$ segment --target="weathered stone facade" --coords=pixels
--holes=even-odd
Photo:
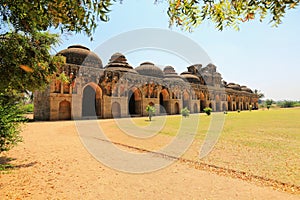
[[[119,53],[113,54],[108,64],[104,68],[101,59],[87,48],[79,45],[73,45],[57,54],[66,57],[66,63],[53,78],[48,88],[44,91],[36,91],[34,95],[34,116],[36,120],[61,120],[91,118],[110,118],[136,116],[146,116],[147,114],[145,110],[147,105],[155,105],[157,114],[179,114],[182,108],[187,107],[193,113],[198,113],[206,107],[210,107],[215,111],[224,111],[247,110],[251,105],[253,109],[258,109],[258,97],[247,87],[232,83],[227,83],[222,80],[221,74],[216,71],[216,65],[210,64],[203,68],[201,64],[191,65],[187,71],[178,75],[172,66],[166,66],[163,70],[149,62],[145,62],[134,68],[128,64],[125,56]],[[64,82],[59,77],[62,72],[70,81]]]

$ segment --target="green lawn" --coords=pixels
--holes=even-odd
[[[267,178],[274,179],[283,182],[293,184],[300,186],[300,108],[291,108],[289,109],[276,109],[253,111],[244,111],[239,113],[235,112],[229,112],[225,117],[225,123],[221,134],[215,147],[210,154],[200,161],[209,164],[213,164],[218,166],[242,171]],[[204,114],[199,114],[200,122],[194,143],[189,150],[183,157],[197,161],[200,158],[198,156],[201,145],[206,135],[212,116],[207,116]],[[168,116],[165,127],[158,133],[170,136],[175,136],[180,125],[181,116]],[[135,118],[134,121],[138,126],[146,126],[149,122],[142,118]],[[159,120],[159,117],[154,117],[154,120]]]

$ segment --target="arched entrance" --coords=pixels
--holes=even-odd
[[[168,109],[169,105],[168,107],[169,103],[169,93],[167,89],[163,89],[160,93],[159,97],[160,109],[160,114],[170,114],[169,107]]]
[[[174,106],[175,108],[175,114],[179,114],[180,112],[179,108],[179,104],[176,102]]]
[[[227,98],[228,104],[228,111],[233,111],[232,106],[232,101],[230,96],[228,94]]]
[[[246,102],[243,102],[243,110],[248,110],[248,106],[247,106]]]
[[[198,107],[196,103],[195,102],[193,109],[194,113],[198,113]]]
[[[141,94],[140,90],[136,88],[132,88],[128,93],[128,107],[129,115],[132,116],[140,116],[141,114]]]
[[[164,100],[163,95],[161,92],[159,96],[160,108],[160,114],[165,114],[166,112],[166,110],[164,104]]]
[[[217,101],[219,102],[216,102],[216,111],[219,112],[221,111],[221,102]]]
[[[215,105],[216,103],[216,108],[215,108],[217,112],[220,112],[221,111],[221,107],[220,96],[218,95],[215,96],[215,103],[216,101]]]
[[[184,91],[183,94],[183,108],[188,108],[190,111],[190,105],[189,107],[190,101],[189,103],[190,97],[190,96],[188,92]]]
[[[115,118],[120,118],[121,117],[121,113],[120,104],[116,102],[115,101],[112,105],[111,111],[112,113],[112,117]]]
[[[205,92],[201,92],[200,97],[200,112],[204,112],[203,111],[206,106],[206,97],[204,93]]]
[[[70,120],[71,118],[71,105],[69,101],[63,100],[65,101],[60,102],[59,105],[59,120]]]
[[[85,117],[92,117],[101,116],[101,89],[96,85],[90,84],[85,87],[83,91],[82,108],[82,116]]]
[[[223,103],[222,110],[223,111],[227,111],[226,104],[227,103]]]
[[[236,110],[240,110],[240,103],[238,102],[236,102]]]

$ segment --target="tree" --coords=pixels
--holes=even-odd
[[[47,85],[51,77],[57,70],[63,62],[63,57],[51,56],[50,51],[51,47],[59,42],[59,35],[46,32],[51,28],[60,29],[61,33],[70,32],[78,33],[83,32],[92,39],[91,35],[95,28],[98,21],[108,21],[108,8],[111,4],[111,0],[96,0],[92,1],[70,0],[49,0],[37,1],[29,0],[25,1],[21,0],[0,0],[0,77],[1,81],[0,88],[0,152],[9,150],[12,146],[21,141],[19,134],[20,130],[18,125],[25,120],[21,116],[24,112],[19,105],[22,101],[22,93],[26,91],[33,91],[42,88]]]
[[[151,105],[147,105],[146,110],[146,111],[148,114],[149,120],[151,121],[152,120],[152,116],[154,115],[156,111],[155,107]]]
[[[262,98],[266,97],[265,96],[260,90],[255,89],[254,91],[254,95],[255,93],[258,97],[258,103],[261,104],[262,102]]]
[[[90,36],[95,29],[99,20],[106,21],[110,20],[107,14],[110,11],[108,7],[112,4],[112,0],[92,0],[94,1],[86,0],[45,0],[41,1],[25,0],[27,1],[19,0],[0,0],[0,20],[2,28],[8,29],[10,27],[15,31],[21,31],[25,33],[35,33],[38,31],[47,31],[50,27],[60,29],[62,33],[68,31],[83,32]]]
[[[270,22],[273,26],[277,26],[282,23],[282,19],[288,10],[296,8],[299,4],[300,0],[290,0],[286,1],[280,0],[275,0],[271,1],[267,0],[197,0],[169,0],[168,15],[170,19],[170,26],[175,25],[186,29],[187,30],[191,30],[195,27],[199,26],[203,21],[208,20],[216,24],[216,27],[218,30],[222,30],[226,27],[232,27],[238,30],[240,22],[246,22],[258,18],[262,22],[266,17],[270,17]]]
[[[265,100],[265,103],[268,110],[269,110],[269,109],[274,102],[272,99],[269,99]]]

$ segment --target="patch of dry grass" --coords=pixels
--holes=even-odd
[[[221,134],[216,145],[209,155],[200,160],[199,157],[199,151],[206,135],[213,116],[207,116],[204,114],[199,114],[200,120],[196,135],[193,143],[189,149],[182,157],[196,161],[245,172],[255,175],[291,184],[300,185],[300,108],[293,108],[291,109],[276,109],[253,111],[244,111],[240,113],[234,112],[229,112],[225,117],[225,123]],[[163,128],[153,137],[160,136],[167,136],[167,138],[176,136],[179,128],[181,120],[185,120],[180,116],[168,116]],[[114,122],[108,121],[101,123],[105,130],[118,134],[122,132]],[[135,126],[140,127],[146,127],[150,122],[145,118],[133,118],[132,120]],[[143,148],[150,148],[151,145],[146,144],[144,139],[141,143],[137,140],[133,145]],[[167,139],[165,143],[163,142],[157,146],[159,148],[171,141]],[[153,120],[162,120],[162,117],[154,117]],[[161,139],[153,139],[152,142],[161,141]]]

